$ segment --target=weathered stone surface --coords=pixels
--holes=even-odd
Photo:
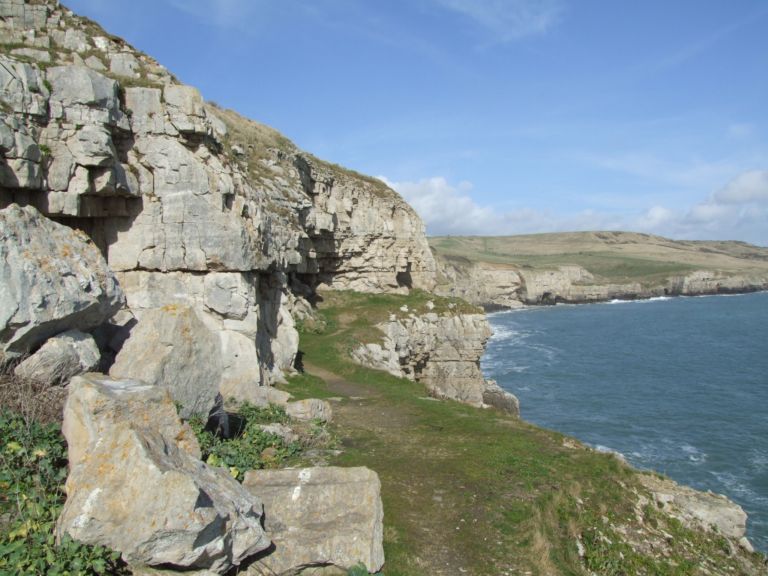
[[[714,531],[736,541],[745,536],[747,515],[741,507],[723,495],[695,490],[689,487],[678,484],[671,480],[648,474],[643,474],[638,477],[650,491],[657,505],[667,514],[676,518],[689,527],[698,527],[710,531]]]
[[[210,467],[199,461],[199,449],[191,429],[179,421],[173,403],[165,390],[138,381],[114,380],[95,373],[72,379],[64,416],[63,430],[69,447],[70,472],[66,483],[67,501],[58,522],[57,535],[67,534],[86,543],[105,545],[121,552],[126,561],[133,564],[209,570],[220,574],[270,545],[261,527],[261,502],[245,490],[223,470]]]
[[[207,416],[216,404],[219,393],[219,383],[222,371],[218,339],[189,307],[169,306],[144,312],[117,356],[110,372],[111,377],[140,380],[167,389],[175,401],[181,404],[181,417],[188,418],[195,414]]]
[[[50,98],[51,116],[55,118],[65,118],[71,121],[82,121],[87,119],[94,122],[115,123],[121,115],[117,82],[85,66],[74,66],[70,65],[50,67],[46,73],[46,77],[52,88]]]
[[[353,358],[362,364],[387,371],[395,376],[408,378],[423,383],[433,395],[463,402],[476,406],[492,406],[517,414],[517,399],[501,390],[496,384],[485,380],[480,369],[480,360],[491,331],[484,314],[452,314],[442,315],[432,312],[423,315],[412,314],[404,318],[394,318],[377,326],[385,334],[382,342],[362,345],[351,353]]]
[[[377,572],[384,563],[383,540],[383,511],[380,495],[380,483],[376,473],[366,468],[323,467],[286,470],[263,470],[247,472],[242,486],[263,500],[265,527],[275,546],[274,551],[249,567],[247,574],[255,575],[294,574],[303,568],[330,564],[342,568],[348,568],[362,562],[370,572]]]
[[[69,329],[87,330],[104,322],[124,304],[124,296],[114,276],[96,247],[84,234],[48,220],[32,207],[21,207],[13,204],[0,211],[0,348],[7,356],[15,356],[28,351],[54,335]]]
[[[335,171],[299,153],[294,160],[305,192],[312,201],[312,207],[303,219],[304,226],[313,242],[312,247],[317,254],[319,281],[334,289],[351,289],[364,292],[406,292],[412,288],[431,289],[434,285],[436,265],[426,240],[424,224],[415,212],[400,196],[381,181],[359,177],[344,171]]]
[[[243,399],[239,399],[232,396],[228,396],[222,392],[225,401],[233,399],[240,403],[246,401],[258,407],[267,407],[271,404],[285,408],[292,397],[290,393],[280,390],[270,386],[256,386],[248,393],[248,397]]]
[[[442,259],[438,260],[441,279],[435,289],[436,293],[443,296],[461,298],[473,304],[489,308],[499,307],[508,308],[518,308],[523,306],[521,293],[522,287],[522,280],[515,268],[498,266],[481,262],[477,263],[463,261]]]
[[[320,399],[305,399],[296,401],[289,402],[285,405],[285,409],[288,416],[294,419],[302,421],[310,421],[317,420],[329,423],[332,419],[332,408],[328,402]]]
[[[42,188],[43,181],[42,156],[39,146],[29,134],[27,128],[16,119],[12,117],[0,117],[0,166],[0,185],[9,188],[15,188],[37,190]]]
[[[506,413],[519,417],[520,413],[520,407],[518,398],[512,394],[504,390],[493,380],[486,380],[486,384],[482,397],[484,404],[498,409]]]
[[[48,110],[46,105],[48,94],[41,74],[38,68],[30,64],[22,62],[5,55],[0,55],[0,100],[15,113],[24,115],[45,116]]]
[[[99,350],[93,337],[77,330],[70,330],[47,340],[39,350],[19,364],[14,370],[17,376],[51,384],[67,383],[73,376],[94,370],[98,367],[100,359]]]
[[[15,202],[33,204],[46,215],[66,217],[66,222],[87,232],[104,252],[112,270],[135,275],[186,275],[197,279],[152,281],[151,299],[192,306],[218,338],[224,367],[220,387],[236,398],[247,399],[253,387],[281,380],[293,367],[299,340],[292,315],[289,279],[298,273],[309,290],[318,285],[374,291],[406,291],[412,287],[430,287],[434,279],[434,262],[424,236],[424,225],[412,209],[386,184],[314,159],[268,128],[206,103],[195,88],[181,84],[156,62],[52,2],[41,8],[46,18],[15,13],[0,20],[0,27],[23,51],[54,47],[44,68],[4,54],[0,71],[0,95],[11,123],[0,123],[0,143],[4,155],[0,165],[0,206]],[[146,299],[145,282],[126,283],[129,302]],[[35,34],[21,34],[20,22],[35,22]],[[174,288],[196,288],[203,283],[202,293],[187,294]],[[139,79],[142,87],[125,85]]]
[[[627,282],[623,283],[602,281],[581,266],[571,265],[548,269],[532,269],[509,264],[474,262],[464,259],[441,257],[439,261],[441,279],[436,289],[437,294],[459,297],[487,309],[502,308],[516,308],[526,305],[554,304],[559,302],[570,303],[588,303],[617,299],[626,300],[679,295],[697,295],[748,292],[768,289],[768,274],[763,263],[766,256],[749,254],[742,262],[732,258],[730,265],[744,268],[755,266],[754,272],[697,270],[684,275],[673,275],[644,282]],[[685,247],[681,242],[677,249],[683,251]],[[674,247],[673,241],[665,241]]]

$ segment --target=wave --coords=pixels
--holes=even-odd
[[[745,483],[743,478],[731,472],[723,472],[711,471],[712,476],[726,489],[722,491],[729,495],[733,495],[735,499],[743,501],[749,507],[750,505],[759,504],[764,507],[768,505],[768,496],[761,494]]]
[[[679,448],[688,456],[689,461],[697,463],[703,463],[707,461],[708,455],[697,448],[689,444],[684,444]]]
[[[659,297],[654,297],[642,299],[614,299],[605,303],[608,304],[642,304],[646,303],[664,301],[668,301],[673,299],[673,297],[667,296],[657,296]]]

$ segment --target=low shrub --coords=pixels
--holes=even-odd
[[[301,453],[301,445],[297,442],[288,443],[281,437],[264,431],[259,426],[263,424],[287,422],[288,417],[282,408],[272,405],[266,408],[260,408],[244,402],[240,407],[236,416],[237,424],[233,436],[228,438],[221,435],[218,430],[210,430],[205,419],[201,417],[194,417],[189,422],[197,437],[201,449],[203,461],[212,466],[227,468],[233,477],[241,483],[247,470],[279,467],[284,461]]]
[[[54,533],[55,524],[65,501],[63,486],[67,473],[67,458],[66,445],[57,423],[42,424],[14,413],[0,410],[0,574],[92,575],[111,574],[130,574],[117,553],[100,546],[88,546],[66,537],[57,545]]]

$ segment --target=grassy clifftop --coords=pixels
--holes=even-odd
[[[424,297],[332,293],[318,305],[319,323],[303,331],[300,345],[305,371],[285,387],[297,396],[334,397],[334,426],[343,449],[334,464],[369,466],[381,477],[385,516],[386,575],[553,575],[624,574],[631,575],[764,574],[763,557],[745,553],[718,534],[690,529],[660,512],[639,480],[640,474],[612,456],[590,450],[571,439],[500,413],[428,398],[424,386],[354,364],[347,353],[356,343],[368,336],[375,320],[383,314],[396,313],[404,304],[418,311]]]
[[[740,242],[714,241],[677,241],[645,234],[625,232],[572,232],[498,237],[465,237],[455,236],[433,237],[429,239],[430,245],[438,256],[454,261],[464,259],[474,263],[483,262],[502,267],[508,266],[520,268],[549,269],[565,265],[579,265],[592,273],[596,279],[611,282],[652,281],[675,275],[681,275],[701,269],[720,271],[731,274],[768,274],[768,249]]]

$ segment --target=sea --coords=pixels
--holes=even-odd
[[[494,332],[481,363],[484,374],[520,399],[522,417],[528,421],[572,436],[599,450],[619,452],[634,467],[658,471],[685,485],[726,495],[742,506],[748,515],[747,535],[755,548],[768,554],[768,292],[741,295],[661,298],[639,301],[618,301],[585,305],[559,305],[493,313],[488,316]]]

